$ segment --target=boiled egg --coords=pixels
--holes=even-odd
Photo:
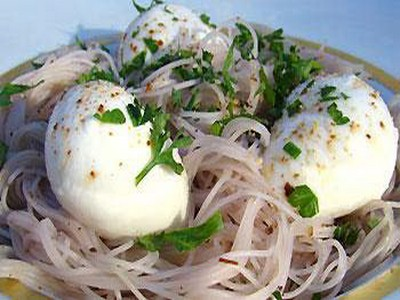
[[[139,15],[128,27],[121,41],[118,56],[118,62],[122,68],[124,64],[128,63],[140,53],[146,51],[145,63],[155,60],[168,53],[172,53],[180,49],[185,49],[198,50],[200,40],[204,38],[213,29],[201,21],[199,16],[189,9],[183,6],[168,4],[157,5]]]
[[[151,121],[135,128],[131,122],[125,106],[134,102],[134,97],[119,86],[102,80],[72,87],[57,104],[49,120],[45,143],[45,158],[48,177],[53,191],[62,207],[74,218],[96,231],[105,238],[133,237],[182,226],[185,221],[188,199],[188,180],[185,171],[180,175],[176,174],[168,166],[160,165],[153,168],[137,186],[134,179],[152,158],[150,139]],[[126,120],[123,124],[105,123],[94,117],[96,113],[100,115],[118,108],[123,114]],[[174,157],[177,162],[182,161],[176,151]]]
[[[294,90],[287,100],[288,109],[296,107],[294,103],[301,104],[290,115],[286,109],[283,117],[274,124],[271,134],[271,141],[264,158],[264,175],[273,192],[278,197],[286,199],[285,186],[307,185],[318,198],[319,216],[338,217],[354,211],[373,199],[379,199],[388,187],[392,177],[396,163],[398,132],[386,105],[376,90],[354,75],[331,75],[319,77],[312,81],[306,82]],[[289,142],[295,145],[301,152],[296,159],[282,148]]]

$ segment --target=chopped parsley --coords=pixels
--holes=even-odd
[[[204,13],[200,15],[200,20],[205,24],[210,27],[215,29],[216,27],[216,25],[210,22],[210,17],[206,14]]]
[[[264,102],[266,103],[268,108],[273,108],[275,105],[275,99],[276,101],[275,93],[273,89],[269,83],[263,67],[260,67],[259,73],[260,85],[255,95],[260,94],[264,97],[263,98]]]
[[[210,127],[210,134],[217,136],[221,136],[223,130],[228,123],[233,120],[237,118],[242,117],[256,120],[265,126],[265,125],[262,120],[251,114],[244,112],[242,112],[236,115],[229,115],[225,117],[220,120],[214,122]]]
[[[290,141],[284,145],[283,150],[288,154],[294,159],[295,159],[300,155],[302,151],[301,150],[297,145]]]
[[[94,117],[103,123],[118,124],[124,124],[126,120],[126,119],[123,113],[120,109],[116,108],[112,110],[107,110],[103,113],[102,114],[96,113],[95,112]]]
[[[200,103],[198,99],[199,95],[199,89],[195,89],[192,91],[192,95],[187,104],[184,108],[185,111],[198,111],[200,107]]]
[[[343,224],[336,227],[334,233],[334,238],[340,242],[343,246],[350,246],[354,245],[357,241],[360,229],[359,229],[354,225],[349,222],[347,222]]]
[[[8,146],[2,141],[0,141],[0,167],[2,167],[6,160],[6,158],[8,150]]]
[[[272,293],[273,297],[277,300],[281,300],[283,299],[282,296],[281,292],[277,290]]]
[[[131,36],[131,38],[135,38],[139,33],[140,32],[140,28],[138,26],[137,29],[134,31],[132,31]]]
[[[181,90],[177,90],[173,89],[171,95],[172,99],[172,103],[174,107],[178,108],[182,107],[183,101],[182,91]]]
[[[164,7],[164,11],[170,14],[174,14],[173,13],[170,9],[169,10],[166,4]]]
[[[185,228],[172,231],[146,235],[137,239],[137,243],[142,247],[149,251],[159,251],[167,244],[174,246],[179,251],[189,251],[195,249],[224,228],[223,218],[219,211],[215,213],[201,225],[194,227]]]
[[[37,83],[36,84],[31,86],[27,85],[16,84],[8,83],[3,86],[0,91],[0,107],[7,107],[11,105],[12,104],[11,97],[13,95],[23,93],[27,91],[36,87],[44,82],[44,80],[42,80]]]
[[[142,69],[144,65],[146,56],[146,51],[142,51],[134,57],[131,61],[123,65],[121,70],[120,72],[120,76],[124,78],[125,78],[134,71],[138,71]]]
[[[297,99],[287,106],[287,108],[288,116],[290,117],[296,114],[301,112],[303,108],[303,104],[299,98],[297,98]]]
[[[151,53],[153,54],[157,52],[159,47],[157,43],[158,42],[151,38],[143,38],[143,40],[145,44]]]
[[[75,43],[79,48],[83,50],[87,50],[87,47],[85,43],[81,40],[80,39],[77,35],[75,38]]]
[[[239,34],[235,36],[234,41],[235,44],[237,48],[240,52],[243,59],[248,60],[254,59],[252,52],[252,49],[254,45],[253,39],[250,30],[244,25],[240,23],[235,24],[239,31]]]
[[[138,12],[140,14],[149,10],[155,6],[159,4],[163,4],[165,2],[161,0],[152,0],[151,4],[147,8],[140,5],[134,0],[132,0],[132,2],[134,6]]]
[[[79,77],[76,81],[76,83],[81,84],[83,84],[92,81],[99,80],[103,80],[107,81],[114,82],[114,76],[112,72],[110,71],[108,72],[101,69],[96,66],[95,66],[87,73],[81,74]]]
[[[308,217],[312,217],[318,213],[319,211],[318,198],[307,185],[302,185],[294,187],[288,197],[288,201],[292,206],[296,208],[301,216],[306,218]]]
[[[314,79],[313,79],[309,81],[304,89],[302,90],[301,95],[303,95],[307,93],[310,88],[314,85],[315,81]]]
[[[320,101],[323,102],[331,101],[339,99],[339,97],[334,95],[335,90],[336,92],[336,87],[334,86],[325,86],[320,89],[320,93],[321,97]]]
[[[349,96],[343,92],[340,93],[340,94],[344,100],[346,100],[350,98],[350,96]]]
[[[40,63],[33,60],[32,59],[31,64],[34,69],[38,69],[41,68],[44,64],[45,63]]]
[[[152,153],[152,159],[136,177],[135,180],[137,186],[149,172],[157,165],[164,165],[169,166],[176,174],[180,174],[184,171],[183,165],[175,161],[173,154],[174,149],[189,147],[192,141],[190,137],[184,136],[182,134],[178,134],[173,142],[168,147],[164,149],[164,144],[170,137],[170,133],[167,129],[167,123],[169,119],[169,115],[157,109],[152,111],[152,127],[150,137],[150,142]]]
[[[331,117],[337,126],[338,125],[343,125],[349,122],[351,120],[346,116],[344,116],[342,112],[337,108],[337,104],[336,103],[332,103],[327,109],[328,113]]]

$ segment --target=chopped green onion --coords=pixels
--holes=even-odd
[[[216,28],[216,25],[210,22],[210,17],[207,15],[203,13],[203,14],[200,15],[200,20],[205,24],[211,27],[212,28]]]
[[[266,103],[268,108],[272,108],[275,106],[276,96],[274,91],[269,82],[263,67],[260,67],[259,71],[260,85],[257,91],[256,90],[256,95],[261,94],[263,97],[264,102]]]
[[[303,104],[298,97],[295,101],[294,101],[289,105],[287,107],[288,116],[290,117],[296,114],[297,113],[301,112],[303,108]]]
[[[347,223],[337,226],[334,232],[334,238],[340,242],[343,246],[350,246],[354,245],[357,241],[360,229],[348,222]]]
[[[159,47],[157,43],[158,42],[151,38],[143,38],[143,40],[145,44],[151,53],[153,53],[153,54],[157,52]]]
[[[284,145],[283,150],[287,153],[294,159],[296,159],[301,153],[302,152],[300,148],[292,142],[290,141]]]
[[[367,225],[370,230],[374,229],[379,223],[380,223],[381,219],[377,217],[370,217],[367,222]]]
[[[171,97],[172,95],[172,103],[174,107],[178,108],[182,107],[183,101],[182,91],[181,90],[177,90],[173,89],[172,92]]]
[[[273,297],[277,300],[281,300],[283,299],[282,296],[281,292],[277,290],[272,293]]]
[[[131,38],[135,38],[139,33],[140,32],[140,28],[138,26],[137,29],[134,31],[132,31],[131,36]]]

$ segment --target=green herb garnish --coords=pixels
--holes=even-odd
[[[87,50],[87,47],[83,41],[81,40],[80,39],[77,35],[75,38],[75,44],[81,48],[83,50]]]
[[[322,298],[322,297],[321,293],[314,293],[312,296],[311,300],[321,300]]]
[[[325,86],[321,88],[320,93],[321,97],[320,101],[323,102],[331,101],[336,100],[340,98],[332,94],[336,91],[336,87],[334,86]]]
[[[346,116],[344,116],[342,112],[339,109],[338,111],[337,105],[336,103],[332,103],[327,109],[328,113],[331,117],[337,126],[338,125],[343,125],[349,122],[351,120]]]
[[[264,97],[263,98],[264,102],[266,103],[268,108],[273,108],[275,105],[275,97],[276,99],[275,93],[269,82],[263,67],[260,67],[259,74],[260,81],[260,85],[255,95],[260,94]]]
[[[8,83],[3,86],[0,91],[0,107],[7,107],[11,105],[12,104],[11,97],[13,95],[23,93],[27,91],[36,87],[44,82],[44,80],[42,80],[32,86],[17,84]]]
[[[120,109],[116,108],[112,110],[107,110],[103,113],[102,114],[96,113],[95,112],[94,117],[103,123],[118,124],[124,124],[126,120],[126,119],[123,113]]]
[[[280,291],[277,290],[272,293],[273,297],[277,300],[283,300],[282,295]]]
[[[142,247],[149,251],[159,251],[167,244],[174,246],[179,251],[189,251],[195,249],[224,228],[224,223],[220,212],[216,212],[202,224],[198,226],[180,229],[168,232],[162,232],[162,233],[146,235],[137,239],[137,243]]]
[[[216,28],[216,25],[210,22],[210,17],[207,15],[203,13],[203,14],[200,15],[200,18],[202,22],[212,28]]]
[[[232,67],[234,63],[234,49],[235,45],[233,42],[232,44],[228,50],[228,51],[223,64],[222,73],[223,80],[221,84],[222,89],[227,96],[232,99],[235,95],[235,90],[234,85],[235,81],[233,77],[231,76],[229,72]]]
[[[290,117],[302,111],[303,107],[303,104],[299,98],[298,98],[289,105],[287,107],[288,116]]]
[[[146,56],[146,51],[142,51],[134,57],[130,62],[123,65],[122,68],[120,72],[120,76],[124,78],[125,78],[134,71],[138,71],[142,69],[144,65]]]
[[[189,58],[194,56],[194,54],[192,51],[188,50],[181,49],[174,53],[170,54],[166,54],[161,57],[157,60],[153,62],[149,65],[144,68],[143,72],[144,76],[148,76],[150,74],[154,71],[176,60]]]
[[[96,66],[95,66],[87,73],[81,74],[77,80],[76,79],[76,83],[81,84],[83,84],[92,81],[99,80],[103,80],[107,81],[114,82],[114,76],[112,72],[107,72],[101,69],[100,69]]]
[[[334,232],[334,238],[340,242],[343,246],[351,246],[355,244],[357,242],[358,236],[360,229],[359,229],[354,225],[348,222],[347,223],[337,226]]]
[[[170,14],[174,14],[173,13],[170,9],[169,10],[166,4],[164,7],[164,11]]]
[[[165,143],[170,137],[170,132],[166,129],[167,123],[169,119],[169,115],[157,110],[152,121],[153,128],[151,129],[150,142],[152,149],[152,159],[136,177],[136,184],[137,186],[149,172],[157,165],[164,165],[169,166],[176,174],[180,174],[184,171],[183,165],[175,161],[173,157],[173,150],[175,149],[188,147],[192,141],[190,137],[184,136],[182,134],[178,134],[174,141],[165,149],[163,149]]]
[[[198,100],[199,93],[199,89],[195,89],[192,91],[192,95],[189,101],[185,107],[184,108],[185,111],[198,111],[200,106],[200,104]]]
[[[6,158],[8,150],[8,146],[2,141],[0,141],[0,167],[2,167],[6,160]]]
[[[149,7],[144,7],[138,4],[137,4],[135,0],[132,0],[132,2],[134,6],[138,12],[140,14],[149,10],[155,6],[159,4],[163,4],[164,2],[165,1],[159,0],[152,0],[152,1]]]
[[[138,26],[137,29],[134,31],[132,31],[131,36],[131,38],[135,38],[139,33],[140,32],[140,28]]]
[[[254,59],[252,52],[254,42],[250,31],[246,26],[240,23],[235,24],[239,31],[239,34],[235,36],[234,41],[234,43],[239,50],[243,59],[248,60]]]
[[[153,117],[154,117],[155,111],[150,105],[146,105],[143,109],[139,104],[139,103],[135,101],[135,103],[126,105],[127,111],[130,118],[133,126],[137,127],[146,123],[149,121],[152,121]]]
[[[296,208],[301,216],[306,218],[308,217],[312,217],[319,212],[318,199],[317,197],[307,185],[301,185],[295,187],[288,197],[288,201],[292,206]]]
[[[302,151],[301,150],[297,145],[290,141],[284,145],[283,150],[288,154],[294,159],[295,159],[300,155]]]
[[[217,136],[221,136],[223,130],[228,123],[233,120],[240,117],[247,118],[255,120],[259,122],[265,126],[264,121],[252,114],[244,112],[235,115],[231,114],[225,117],[220,120],[214,122],[210,127],[210,134]]]
[[[153,54],[157,52],[159,47],[157,43],[158,42],[151,38],[143,38],[143,40],[145,44],[151,53],[153,53]]]
[[[340,93],[340,94],[344,100],[346,100],[350,98],[350,96],[349,96],[343,92]]]
[[[381,219],[377,217],[370,217],[367,222],[367,225],[370,230],[374,229],[379,223],[380,223]]]
[[[172,99],[172,103],[174,107],[178,108],[182,107],[183,101],[182,91],[181,90],[177,90],[173,89],[171,95]]]

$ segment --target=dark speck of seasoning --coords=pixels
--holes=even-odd
[[[385,125],[383,121],[379,121],[381,122],[379,123],[381,128],[384,129],[385,127]]]
[[[113,136],[113,132],[109,132],[109,136]]]
[[[55,123],[54,127],[53,125],[53,130],[57,130],[58,126],[58,123]]]
[[[295,178],[297,178],[301,175],[298,173],[294,173],[293,176]]]
[[[68,134],[70,132],[70,128],[68,127],[65,129]]]
[[[376,99],[377,99],[378,96],[376,92],[373,92],[369,94],[370,96]]]
[[[67,153],[68,156],[70,156],[72,151],[70,150],[68,150]]]
[[[91,170],[93,171],[90,171],[90,177],[94,178],[92,179],[96,178],[96,174],[95,171]]]
[[[161,40],[159,40],[156,42],[159,47],[161,47],[163,45],[163,41]]]
[[[90,249],[89,247],[89,251],[93,253],[96,253],[97,251],[95,247],[91,247]]]
[[[148,31],[150,35],[154,34],[156,32],[152,29],[151,29]]]
[[[119,162],[119,163],[120,168],[123,164],[122,162]]]
[[[164,27],[165,26],[164,23],[160,22],[161,23],[158,23],[159,28],[160,27]]]
[[[318,109],[318,112],[322,112],[323,110],[322,106],[321,108],[320,106]]]
[[[289,183],[287,181],[284,187],[285,193],[285,194],[288,198],[289,196],[294,190],[293,186]]]
[[[368,139],[371,139],[371,135],[367,133],[366,136]]]
[[[104,105],[102,104],[100,104],[98,108],[98,112],[101,113],[105,112],[104,111]]]
[[[146,22],[144,25],[144,27],[148,27],[149,24]]]
[[[149,146],[151,145],[151,141],[149,140],[148,139],[146,143],[148,147]]]
[[[78,104],[82,103],[82,99],[81,98],[77,100],[76,103]]]

